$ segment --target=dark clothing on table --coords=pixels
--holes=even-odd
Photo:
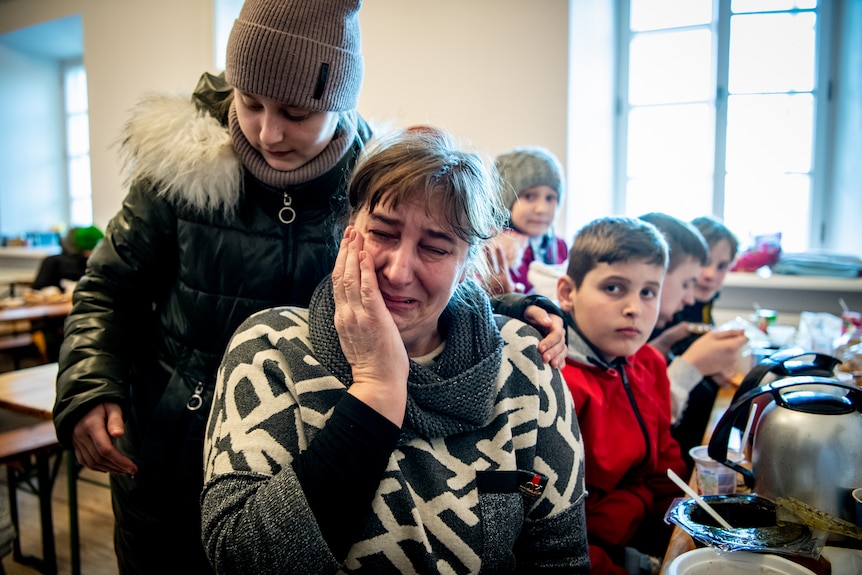
[[[31,286],[34,290],[40,290],[47,287],[55,287],[61,290],[65,289],[62,279],[71,282],[77,282],[85,273],[88,256],[80,253],[71,253],[65,250],[59,254],[46,257],[41,263],[36,277]],[[65,318],[47,318],[31,322],[32,329],[44,333],[46,357],[49,362],[56,362],[59,357],[59,351],[64,333],[63,329]]]
[[[57,287],[62,290],[64,287],[61,280],[67,280],[71,282],[77,282],[85,273],[87,261],[87,256],[79,253],[76,254],[64,252],[59,254],[46,257],[41,264],[36,277],[31,286],[33,289],[38,290],[51,286]]]

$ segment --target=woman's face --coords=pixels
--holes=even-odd
[[[435,215],[444,211],[439,201],[433,201],[427,211],[423,195],[417,194],[403,202],[394,210],[389,206],[377,205],[372,213],[364,209],[357,215],[353,224],[364,237],[364,250],[373,257],[378,284],[385,304],[398,328],[410,358],[425,355],[439,346],[442,340],[438,327],[438,320],[458,285],[465,278],[468,256],[468,244],[456,236]]]
[[[240,127],[247,140],[263,157],[269,166],[279,171],[291,171],[303,166],[323,151],[332,139],[338,122],[338,114],[334,112],[316,112],[285,105],[279,101],[236,90],[235,96],[237,115]]]

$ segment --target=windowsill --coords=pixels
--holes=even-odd
[[[38,247],[18,246],[0,246],[0,257],[19,258],[31,259],[34,258],[41,258],[59,253],[60,250],[59,246],[42,246]]]
[[[774,274],[768,277],[762,277],[756,273],[750,272],[730,272],[725,279],[724,286],[734,288],[752,288],[786,290],[803,290],[849,292],[862,292],[862,278],[844,278]]]

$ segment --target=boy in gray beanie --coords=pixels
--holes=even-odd
[[[510,211],[509,229],[499,236],[496,241],[502,253],[498,257],[508,264],[509,285],[512,291],[531,294],[533,287],[527,278],[530,262],[536,261],[546,264],[556,264],[564,262],[567,256],[567,243],[554,235],[553,224],[565,193],[563,170],[560,161],[547,149],[536,146],[518,148],[498,156],[495,162],[501,181],[503,202]],[[506,291],[506,277],[499,281],[497,288]]]

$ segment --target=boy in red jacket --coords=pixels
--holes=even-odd
[[[668,467],[683,477],[687,473],[678,445],[670,433],[670,389],[664,357],[646,343],[658,318],[660,295],[668,260],[668,244],[655,226],[642,220],[609,216],[594,221],[578,231],[570,252],[567,274],[558,280],[557,295],[561,307],[568,317],[568,360],[562,372],[572,394],[585,445],[585,477],[589,495],[586,502],[587,528],[590,546],[591,573],[628,574],[657,573],[671,530],[662,518],[674,498],[683,494],[667,477]]]

